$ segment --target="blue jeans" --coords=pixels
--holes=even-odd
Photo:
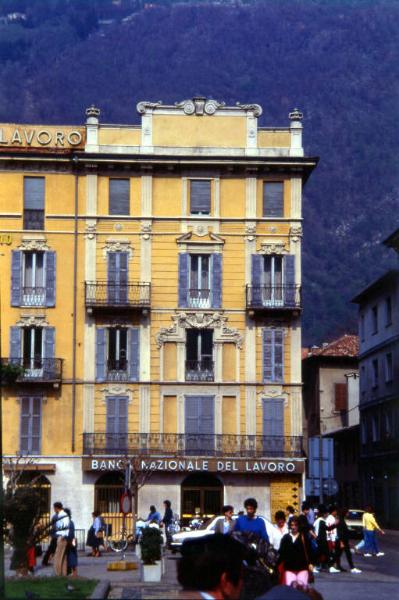
[[[376,531],[374,530],[364,530],[364,537],[365,545],[364,552],[367,553],[376,554],[378,553],[378,549],[376,537]]]

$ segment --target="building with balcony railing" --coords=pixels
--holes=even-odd
[[[155,471],[137,495],[139,515],[152,503],[160,508],[165,497],[171,500],[174,511],[188,518],[198,509],[204,516],[215,514],[227,502],[239,510],[246,496],[257,496],[260,512],[269,517],[289,504],[299,507],[303,492],[301,341],[301,284],[302,190],[318,161],[306,155],[302,145],[302,113],[296,109],[290,113],[285,127],[260,127],[261,107],[255,104],[226,104],[197,96],[172,105],[140,101],[137,107],[140,122],[123,125],[102,124],[97,107],[88,108],[84,125],[67,127],[2,124],[0,187],[2,250],[1,356],[17,357],[17,380],[5,382],[4,423],[11,423],[4,433],[4,450],[8,456],[27,455],[46,482],[46,497],[72,506],[76,527],[86,527],[95,508],[119,532],[122,520],[118,507],[127,460],[140,471]]]

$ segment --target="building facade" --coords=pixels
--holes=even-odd
[[[342,506],[361,509],[362,503],[361,487],[359,479],[359,450],[360,446],[359,429],[359,374],[358,365],[359,341],[357,336],[346,334],[335,340],[320,347],[314,346],[303,352],[303,372],[304,430],[305,446],[308,438],[320,436],[334,439],[332,456],[334,469],[334,478],[339,486],[334,498]]]
[[[301,112],[293,111],[287,128],[259,128],[261,109],[258,105],[226,106],[213,100],[195,98],[171,106],[146,102],[138,103],[141,125],[103,125],[96,107],[89,108],[83,128],[7,125],[0,127],[1,313],[3,360],[21,366],[16,384],[3,386],[4,450],[7,456],[32,456],[33,467],[44,475],[52,499],[71,506],[78,527],[88,527],[94,507],[117,525],[123,468],[130,459],[136,472],[151,471],[151,476],[138,493],[138,514],[145,516],[150,503],[159,507],[167,497],[176,512],[187,518],[198,508],[203,515],[215,514],[226,501],[238,509],[247,495],[257,496],[261,512],[269,516],[276,509],[300,502],[303,477],[301,363],[301,286],[302,188],[318,160],[303,156]]]
[[[361,292],[353,301],[359,305],[360,370],[360,467],[364,498],[376,508],[382,522],[387,527],[399,528],[398,508],[399,504],[399,270],[394,269],[387,272]],[[384,242],[387,246],[399,251],[399,232],[397,231]]]

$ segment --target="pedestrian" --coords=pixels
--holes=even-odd
[[[232,533],[235,524],[233,518],[234,508],[230,505],[225,505],[222,510],[224,517],[223,519],[219,519],[216,523],[215,529],[215,533],[228,534]]]
[[[76,577],[77,575],[78,558],[77,549],[77,541],[75,535],[75,525],[72,519],[71,511],[68,507],[64,509],[70,520],[69,523],[68,541],[67,556],[67,574]]]
[[[350,550],[349,541],[349,529],[347,524],[345,518],[348,512],[348,508],[342,508],[338,514],[338,522],[337,526],[338,546],[336,557],[336,567],[341,571],[346,570],[342,568],[340,560],[343,551],[344,551],[350,568],[351,573],[357,574],[362,572],[360,569],[355,568],[352,558]]]
[[[295,514],[295,509],[292,505],[288,505],[286,508],[287,521],[287,525],[289,528],[290,521]]]
[[[45,567],[49,565],[49,562],[55,553],[56,548],[57,544],[56,527],[57,513],[54,512],[51,518],[50,525],[50,542],[48,547],[43,557],[42,562],[42,566]]]
[[[161,521],[161,516],[154,505],[151,505],[149,514],[147,518],[147,523],[156,523],[159,525]]]
[[[317,558],[317,563],[321,570],[327,570],[330,565],[330,555],[328,543],[327,538],[327,525],[326,520],[328,515],[328,511],[325,505],[321,504],[318,508],[318,517],[314,524],[314,530],[316,537],[318,549]]]
[[[286,520],[284,511],[280,510],[275,513],[275,523],[273,529],[273,533],[271,543],[275,549],[275,550],[279,550],[282,537],[288,533],[289,529]]]
[[[243,563],[245,556],[245,547],[238,541],[228,535],[215,534],[185,541],[181,550],[181,558],[178,563],[177,574],[178,581],[183,588],[180,597],[185,600],[188,598],[209,599],[239,600],[244,582],[243,578],[244,572]]]
[[[369,557],[373,555],[379,557],[384,556],[385,552],[380,552],[378,548],[376,535],[377,529],[383,536],[385,533],[380,527],[375,519],[374,510],[369,504],[365,509],[362,520],[364,530],[365,550],[364,556]]]
[[[311,508],[309,502],[303,502],[301,508],[301,512],[298,518],[299,520],[299,527],[302,533],[308,535],[313,529],[313,520],[311,524],[310,512]]]
[[[64,510],[61,502],[55,502],[53,506],[54,510],[57,515],[57,518],[55,522],[55,534],[57,537],[57,544],[54,559],[54,571],[56,576],[65,576],[67,573],[67,557],[66,555],[68,543],[69,527],[69,518],[67,514]]]
[[[302,585],[307,586],[309,582],[309,572],[313,570],[313,566],[310,562],[309,558],[310,554],[310,547],[309,540],[304,533],[299,530],[299,518],[294,515],[290,521],[290,532],[284,535],[281,541],[279,553],[278,564],[282,564],[283,578],[283,583],[289,586],[295,583]]]
[[[92,548],[91,556],[96,557],[101,557],[100,549],[100,545],[104,545],[104,533],[105,527],[104,520],[102,519],[100,511],[94,511],[92,514],[93,522],[88,532],[87,541],[87,545]]]
[[[28,539],[26,551],[27,562],[27,566],[29,574],[34,575],[34,573],[36,565],[36,551],[33,536],[29,539]]]
[[[238,517],[235,523],[234,531],[238,532],[258,534],[259,538],[269,542],[269,538],[266,529],[264,520],[256,515],[258,504],[255,498],[247,498],[244,503],[244,507],[247,513]]]
[[[335,565],[337,558],[337,552],[340,550],[337,546],[338,539],[337,528],[337,513],[338,515],[337,507],[332,504],[329,508],[329,513],[326,519],[327,537],[329,552],[330,573],[339,573],[340,571]]]
[[[171,507],[171,503],[170,500],[164,500],[163,505],[164,503],[164,515],[162,519],[162,522],[165,528],[167,547],[171,547],[170,546],[172,539],[172,534],[171,530],[173,522],[173,511]]]

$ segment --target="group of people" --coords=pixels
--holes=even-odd
[[[229,600],[239,599],[245,582],[245,557],[244,546],[235,538],[244,533],[269,543],[269,547],[273,547],[276,554],[276,565],[279,576],[279,584],[272,587],[258,600],[282,600],[288,598],[321,600],[321,596],[315,588],[309,586],[313,579],[313,573],[323,569],[335,574],[345,570],[341,565],[341,556],[344,551],[351,573],[362,573],[353,565],[352,552],[359,552],[364,547],[364,556],[382,556],[378,549],[376,538],[376,531],[383,533],[376,520],[372,507],[366,507],[363,518],[364,539],[351,551],[349,544],[349,530],[346,521],[347,509],[321,505],[316,509],[306,502],[302,504],[300,515],[295,514],[295,509],[290,506],[284,511],[276,511],[274,526],[257,515],[257,501],[253,498],[248,498],[244,504],[245,512],[234,518],[234,508],[230,504],[223,507],[224,518],[217,520],[215,534],[186,541],[182,548],[182,558],[178,565],[178,579],[183,588],[183,594],[189,590],[196,592],[190,597],[211,599],[222,597]]]
[[[139,537],[140,533],[144,527],[148,526],[152,527],[163,528],[165,532],[166,543],[169,547],[172,537],[172,527],[177,518],[177,517],[173,512],[170,500],[164,500],[163,504],[164,506],[164,513],[161,518],[161,514],[154,505],[150,505],[149,513],[146,519],[139,519],[136,525],[136,531]]]
[[[77,546],[77,541],[75,535],[75,525],[72,518],[72,514],[70,508],[64,508],[61,502],[55,502],[53,505],[54,513],[51,519],[50,526],[50,543],[43,557],[42,562],[42,566],[48,566],[51,558],[53,557],[53,561],[54,571],[56,575],[63,576],[68,575],[77,576],[78,559]]]

